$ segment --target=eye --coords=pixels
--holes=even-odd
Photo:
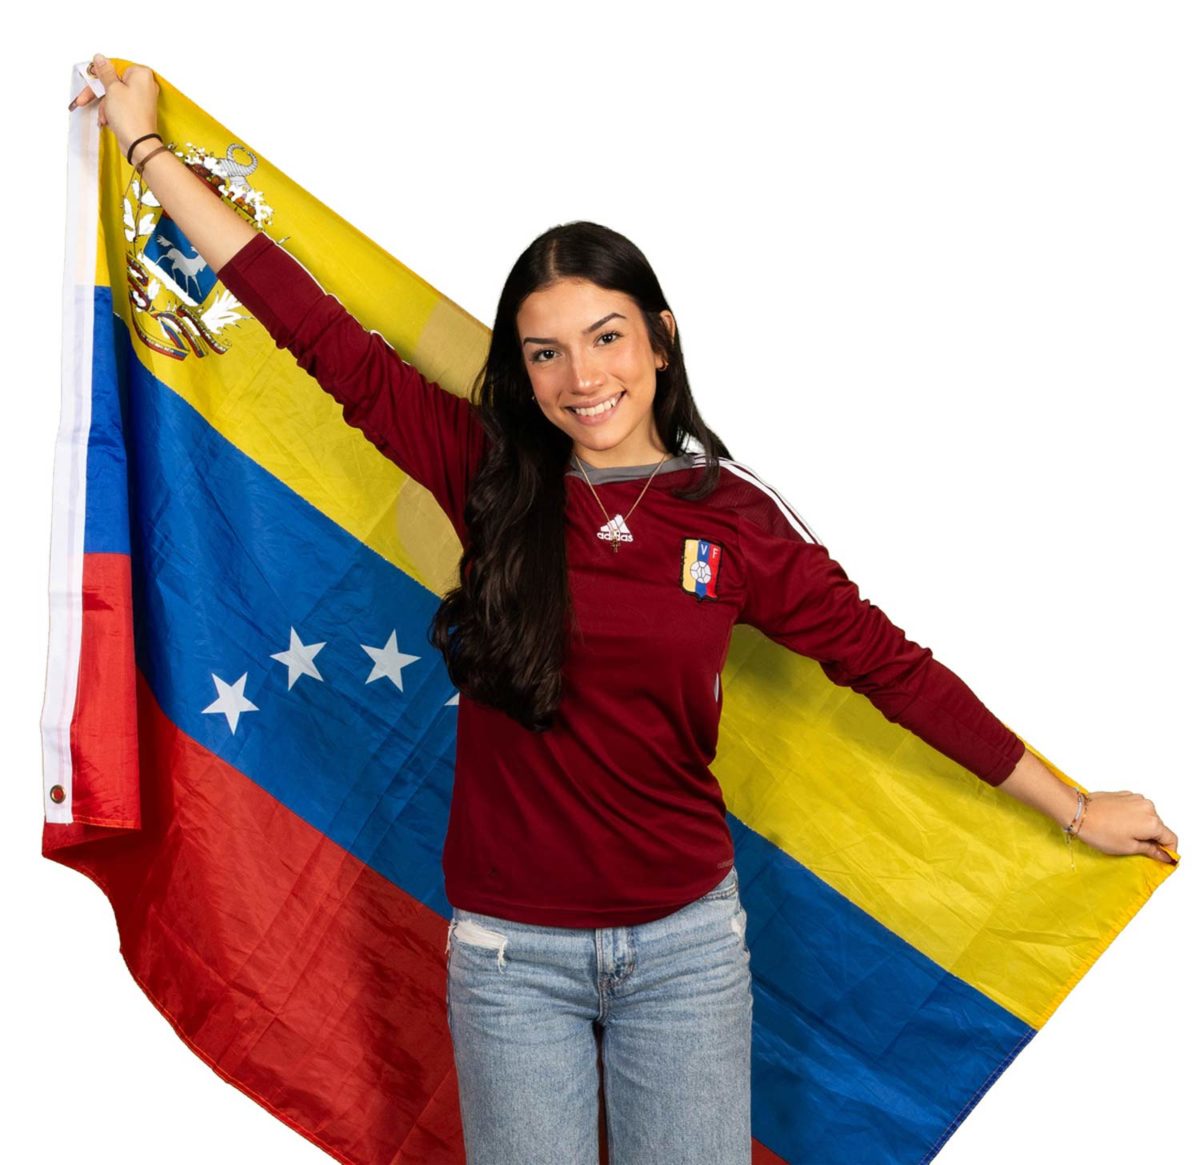
[[[620,333],[616,331],[610,331],[601,335],[598,339],[603,339],[608,336],[619,337]]]
[[[554,349],[547,349],[549,348],[535,351],[532,357],[532,363],[545,362],[540,359],[543,354],[548,352],[552,353]]]

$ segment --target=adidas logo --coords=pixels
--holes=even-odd
[[[633,542],[633,536],[626,525],[623,515],[618,514],[608,522],[602,525],[597,532],[597,538],[612,542],[614,536],[621,542]]]

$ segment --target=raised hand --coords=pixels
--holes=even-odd
[[[101,127],[107,125],[114,133],[122,153],[126,154],[131,143],[146,134],[155,132],[157,128],[157,106],[159,87],[151,69],[141,65],[129,65],[122,76],[118,74],[114,65],[101,54],[95,54],[90,69],[103,84],[106,90],[104,97],[98,99],[90,88],[85,88],[71,104],[70,109],[89,104],[93,100],[99,100],[98,116]],[[158,143],[148,141],[147,146],[154,148]]]
[[[98,122],[112,130],[123,155],[133,164],[145,163],[140,173],[143,184],[153,192],[164,212],[183,230],[192,245],[214,271],[219,271],[226,262],[256,235],[258,231],[220,197],[214,197],[214,189],[153,136],[135,147],[129,158],[130,144],[157,132],[159,86],[152,70],[142,65],[128,65],[121,77],[113,64],[101,54],[94,55],[91,69],[107,90],[98,101]],[[89,105],[97,96],[89,89],[77,97],[71,108]]]

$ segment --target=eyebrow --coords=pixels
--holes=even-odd
[[[595,331],[609,321],[615,318],[622,319],[627,319],[620,312],[613,312],[588,327],[581,334],[588,334]],[[522,344],[556,344],[560,341],[552,338],[533,337],[525,337]]]

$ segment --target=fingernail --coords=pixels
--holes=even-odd
[[[79,98],[74,98],[71,102],[68,107],[68,111],[73,111],[77,104]]]

